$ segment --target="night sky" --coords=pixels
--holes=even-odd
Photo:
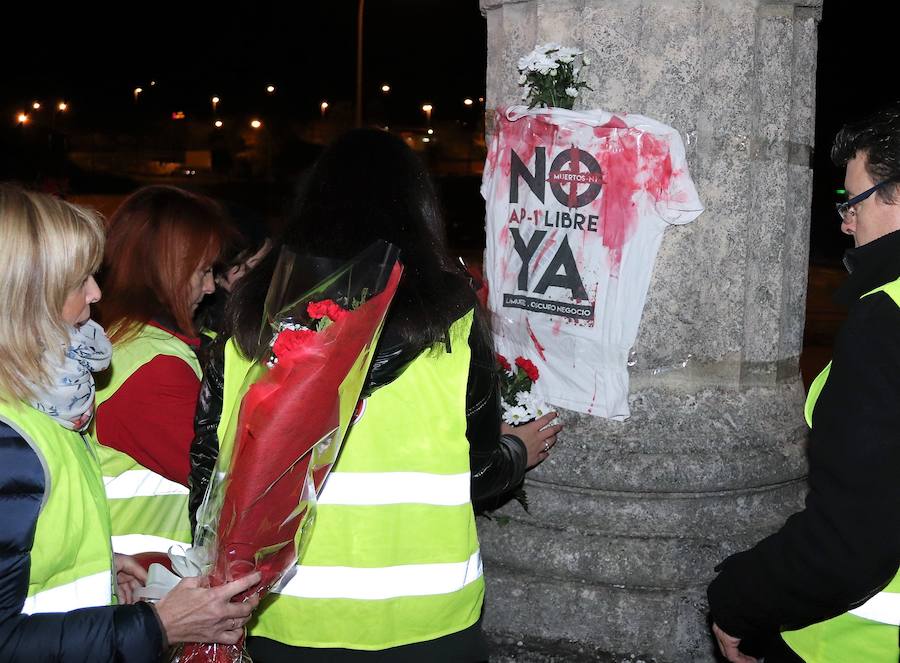
[[[811,233],[811,259],[838,260],[850,241],[839,232],[840,221],[833,204],[839,200],[834,190],[843,186],[843,170],[831,164],[830,151],[835,135],[844,123],[858,119],[882,106],[900,100],[900,86],[895,72],[896,64],[895,46],[897,39],[895,23],[870,11],[876,3],[825,0],[819,31],[816,102],[816,133],[813,158],[814,176]]]
[[[318,114],[320,101],[352,103],[355,95],[357,1],[353,0],[305,1],[290,4],[268,3],[231,8],[222,3],[197,9],[196,3],[154,3],[134,6],[126,20],[122,14],[85,9],[86,2],[61,10],[53,9],[46,18],[33,11],[14,13],[17,22],[27,28],[19,33],[6,32],[0,52],[3,62],[0,106],[5,111],[34,99],[64,98],[72,102],[72,112],[104,118],[130,110],[135,86],[150,92],[149,81],[157,80],[153,95],[186,112],[207,111],[213,93],[221,98],[221,113],[263,112],[268,102],[264,88],[269,82],[277,87],[277,104],[294,109],[298,118]],[[364,58],[366,97],[378,102],[382,83],[391,84],[391,102],[399,112],[409,107],[409,122],[421,118],[421,106],[425,101],[435,104],[435,121],[443,111],[460,107],[462,98],[483,96],[487,31],[476,0],[368,0],[365,15]]]
[[[140,85],[158,108],[210,114],[210,98],[214,93],[222,98],[219,109],[224,116],[279,111],[300,120],[317,116],[322,99],[349,114],[355,92],[356,0],[294,3],[287,12],[282,2],[243,7],[166,3],[135,6],[126,13],[119,4],[93,10],[82,3],[63,10],[35,4],[36,9],[15,10],[4,7],[4,38],[0,44],[0,117],[9,117],[35,99],[68,101],[72,106],[67,121],[102,128],[134,113],[133,89]],[[389,113],[399,124],[422,125],[421,104],[433,102],[435,122],[460,116],[462,98],[483,96],[485,83],[486,27],[476,0],[367,0],[365,23],[365,96],[368,110],[389,103]],[[835,229],[838,220],[832,209],[843,173],[831,165],[828,154],[833,136],[843,123],[900,97],[891,49],[896,40],[891,22],[864,10],[868,3],[826,0],[820,25],[812,237],[814,257],[835,258],[847,244]],[[277,86],[275,98],[264,93],[268,82]],[[388,98],[379,92],[383,82],[393,87]]]

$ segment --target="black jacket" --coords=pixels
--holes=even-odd
[[[471,356],[466,398],[467,438],[470,444],[470,468],[472,479],[472,501],[477,502],[508,492],[522,481],[526,470],[527,452],[521,440],[517,436],[500,434],[500,390],[493,349],[486,334],[481,333],[476,320],[469,337]],[[195,436],[191,448],[190,496],[189,509],[193,529],[197,510],[203,499],[218,453],[219,443],[216,431],[221,416],[224,367],[224,343],[218,340],[208,352],[195,421]],[[396,339],[388,325],[383,332],[364,390],[364,396],[395,380],[420,353],[419,349],[412,349]]]
[[[900,232],[895,232],[848,252],[845,261],[852,272],[834,298],[848,307],[848,317],[836,336],[830,375],[815,405],[809,443],[809,492],[804,510],[790,517],[782,528],[749,550],[730,557],[717,567],[721,572],[707,590],[712,617],[725,632],[737,637],[763,640],[780,630],[792,630],[836,616],[864,602],[888,583],[900,566],[900,308],[883,291],[860,299],[863,294],[900,277]]]
[[[161,658],[163,645],[161,628],[151,606],[143,603],[126,606],[88,608],[69,612],[28,615],[21,614],[28,590],[31,553],[39,511],[45,489],[45,476],[38,455],[21,436],[0,420],[0,661],[7,663],[32,663],[40,661],[115,663],[154,663]]]

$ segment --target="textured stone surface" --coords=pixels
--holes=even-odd
[[[550,40],[581,47],[592,59],[581,107],[646,114],[678,128],[684,138],[691,172],[707,211],[693,223],[668,229],[658,256],[640,330],[630,360],[632,418],[624,424],[563,412],[567,430],[550,459],[528,476],[529,514],[513,502],[480,522],[488,585],[487,627],[498,647],[498,660],[713,661],[706,621],[705,588],[718,561],[770,532],[803,503],[806,431],[802,418],[803,392],[796,365],[802,338],[807,271],[817,25],[823,0],[480,0],[488,25],[487,103],[489,124],[494,108],[518,102],[516,60],[538,43]]]

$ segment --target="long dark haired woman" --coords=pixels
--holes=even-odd
[[[488,659],[480,626],[484,584],[472,502],[507,490],[522,480],[525,470],[546,458],[543,448],[554,445],[559,426],[548,426],[554,415],[501,436],[498,387],[490,336],[467,277],[448,252],[436,195],[424,165],[402,141],[382,131],[362,130],[349,133],[325,151],[310,174],[282,242],[312,256],[349,260],[379,238],[399,246],[405,271],[382,334],[368,384],[369,394],[322,494],[314,533],[295,576],[270,599],[251,629],[250,652],[259,663],[294,660],[479,661]],[[237,285],[230,307],[236,345],[247,357],[257,354],[263,302],[278,251],[274,252]]]
[[[112,517],[115,549],[120,552],[166,551],[173,545],[192,541],[187,509],[190,442],[193,438],[193,421],[200,387],[201,369],[196,353],[201,341],[193,318],[202,299],[214,290],[212,267],[231,230],[222,208],[209,198],[166,185],[142,188],[127,199],[110,218],[103,278],[105,296],[99,308],[102,322],[109,331],[115,351],[110,369],[98,378],[96,430]]]

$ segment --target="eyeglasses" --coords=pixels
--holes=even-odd
[[[883,180],[872,187],[842,203],[836,203],[836,210],[842,222],[846,220],[847,216],[856,214],[855,206],[868,198],[880,188],[889,183],[889,180]]]

